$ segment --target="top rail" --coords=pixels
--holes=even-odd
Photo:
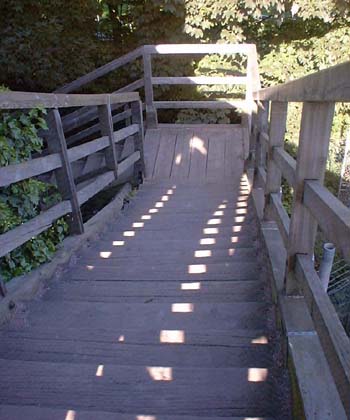
[[[289,82],[255,91],[253,95],[255,100],[263,101],[296,102],[312,102],[323,101],[346,102],[350,102],[350,81],[349,77],[350,71],[350,62],[346,62]]]
[[[139,100],[139,94],[135,92],[115,94],[70,94],[44,93],[22,92],[5,92],[0,94],[0,109],[24,109],[37,107],[52,108],[77,107],[84,106],[94,106],[112,104],[133,102]]]
[[[222,55],[229,54],[249,54],[250,50],[255,49],[255,44],[162,44],[158,45],[144,45],[144,53],[148,54],[161,55],[193,54],[195,55],[208,54],[218,54]]]

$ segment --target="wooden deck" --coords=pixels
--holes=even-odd
[[[255,213],[251,203],[249,187],[243,171],[243,150],[241,128],[195,127],[164,127],[148,131],[145,140],[145,155],[147,180],[121,216],[112,223],[99,241],[80,253],[75,264],[67,269],[60,280],[53,281],[42,297],[24,307],[2,331],[0,337],[0,419],[5,420],[45,420],[119,419],[124,420],[214,420],[227,417],[236,419],[290,419],[289,392],[280,352],[281,344],[275,330],[274,307],[270,300],[269,281],[263,268],[262,257],[256,239]]]

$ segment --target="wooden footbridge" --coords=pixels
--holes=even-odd
[[[40,105],[50,110],[46,153],[23,163],[0,168],[0,187],[35,176],[56,181],[63,200],[33,219],[0,236],[1,257],[50,226],[54,220],[67,214],[71,235],[64,244],[81,243],[68,264],[47,282],[41,268],[38,275],[1,284],[0,313],[13,316],[0,327],[0,420],[78,420],[89,419],[154,420],[203,420],[228,418],[237,420],[324,419],[340,420],[350,418],[350,343],[315,270],[312,258],[317,225],[347,259],[350,255],[350,212],[322,185],[335,102],[349,102],[349,62],[280,86],[260,89],[255,47],[251,45],[198,45],[145,46],[102,67],[51,94],[13,92],[0,94],[1,109],[25,109]],[[152,77],[151,58],[159,54],[213,54],[244,54],[247,58],[247,75],[224,77]],[[245,99],[185,102],[154,101],[153,86],[161,84],[243,84],[246,88]],[[158,124],[157,108],[238,108],[242,114],[241,125]],[[93,95],[70,93],[136,59],[143,59],[144,77],[111,94]],[[298,158],[294,160],[283,148],[289,102],[303,102]],[[125,183],[116,199],[84,225],[80,206],[111,183]],[[290,219],[281,202],[280,189],[282,176],[294,187],[293,206]],[[99,237],[88,237],[93,226],[105,223]],[[129,184],[139,185],[138,193],[128,196]],[[144,105],[141,101],[137,89],[143,89]],[[147,118],[144,128],[142,108]]]

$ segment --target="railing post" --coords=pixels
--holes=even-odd
[[[306,254],[312,259],[317,228],[317,223],[311,214],[303,204],[303,197],[305,180],[317,180],[323,183],[327,159],[329,142],[334,112],[334,103],[330,102],[305,102],[303,106],[299,142],[293,200],[287,252],[288,257],[287,264],[287,273],[285,281],[286,294],[299,294],[299,289],[294,274],[296,254]]]
[[[76,190],[72,169],[69,161],[66,142],[62,126],[61,116],[57,108],[48,114],[48,120],[50,129],[48,141],[48,149],[50,153],[59,153],[61,157],[62,166],[55,170],[55,174],[58,188],[63,200],[69,199],[72,207],[71,219],[69,222],[71,234],[80,234],[84,232],[84,227]]]
[[[107,104],[98,106],[98,109],[100,128],[102,136],[108,136],[110,145],[105,151],[105,157],[107,168],[114,171],[115,180],[118,176],[118,163],[120,152],[120,148],[116,146],[114,139],[114,131],[112,118],[111,107],[109,101]]]
[[[260,132],[267,132],[268,128],[269,103],[270,102],[265,101],[259,105],[258,110],[256,121],[257,127],[255,137],[255,162],[254,167],[255,177],[254,188],[261,188],[262,186],[257,180],[259,179],[258,172],[260,167],[263,166],[265,160],[262,154],[262,148],[261,137]]]
[[[273,152],[276,147],[284,147],[284,143],[288,106],[288,102],[271,102],[271,108],[269,130],[269,136],[268,155],[266,179],[265,195],[265,199],[264,220],[273,220],[271,208],[271,193],[280,193],[282,174],[278,166],[273,159]]]
[[[139,128],[138,132],[134,135],[134,139],[135,151],[140,151],[140,160],[135,163],[134,170],[135,177],[138,181],[142,176],[140,178],[140,172],[145,178],[146,172],[144,160],[144,153],[143,149],[144,139],[144,133],[143,120],[142,105],[141,101],[136,101],[131,103],[132,121],[133,124],[138,124]]]
[[[151,54],[144,50],[143,55],[144,82],[145,97],[146,113],[146,118],[147,128],[157,128],[158,125],[157,112],[154,105],[154,99],[152,79],[152,71],[151,58]]]

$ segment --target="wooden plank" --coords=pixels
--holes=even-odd
[[[89,137],[95,135],[100,132],[100,127],[99,123],[96,123],[89,127],[80,131],[77,133],[72,135],[66,136],[67,144],[71,145]],[[131,114],[131,110],[129,110],[116,114],[112,117],[113,124],[117,124],[116,123],[127,119],[130,118]]]
[[[151,55],[144,50],[143,55],[144,86],[145,96],[146,114],[146,118],[147,128],[157,128],[158,123],[157,116],[157,112],[155,107],[153,91],[152,76],[152,72]]]
[[[70,232],[74,234],[79,234],[84,232],[83,220],[78,201],[76,187],[74,182],[74,178],[68,155],[66,142],[62,126],[61,118],[58,110],[54,109],[48,116],[48,124],[50,129],[48,143],[48,148],[51,153],[60,153],[62,163],[62,167],[55,170],[55,176],[58,188],[63,200],[69,199],[71,203],[71,210],[72,208],[71,219],[69,220]]]
[[[33,159],[22,163],[10,165],[4,167],[0,167],[0,187],[3,187],[19,181],[39,175],[44,173],[49,172],[60,167],[61,165],[61,159],[59,153],[55,153],[50,155]]]
[[[267,178],[265,191],[266,199],[266,204],[264,212],[264,218],[267,220],[271,220],[270,216],[271,206],[274,204],[270,202],[271,198],[270,194],[280,194],[281,182],[283,169],[281,170],[274,158],[274,150],[277,148],[283,150],[284,141],[286,126],[288,103],[273,102],[271,105],[271,110],[267,148],[268,152],[267,169]],[[260,139],[262,136],[261,132]]]
[[[289,185],[293,187],[295,185],[296,175],[296,160],[288,153],[281,147],[274,147],[272,153],[272,158],[274,162],[278,167],[278,169],[282,172],[283,176],[287,181]]]
[[[159,129],[149,129],[146,131],[145,138],[144,153],[145,163],[147,178],[152,178],[154,174],[155,166],[156,161],[160,144],[160,140],[161,130]]]
[[[78,191],[77,194],[79,205],[83,204],[111,183],[115,179],[114,175],[114,171],[110,171],[98,176],[95,180],[91,182],[86,186]],[[119,172],[119,166],[118,169]]]
[[[282,237],[285,247],[287,247],[288,243],[289,233],[290,219],[287,212],[282,204],[281,199],[279,193],[271,193],[270,196],[271,213],[274,217],[273,218],[276,222],[279,228],[280,233]]]
[[[326,188],[321,185],[319,181],[311,181],[305,181],[305,186],[303,202],[304,204],[316,219],[325,234],[326,238],[336,244],[337,247],[341,252],[346,260],[350,262],[350,209],[345,206]]]
[[[228,181],[232,182],[234,176],[239,176],[243,171],[243,162],[244,157],[242,128],[237,132],[233,130],[229,132],[226,138],[225,151],[224,165],[225,171],[225,177]]]
[[[228,135],[226,132],[221,130],[222,131],[208,133],[208,154],[207,161],[206,176],[208,180],[215,180],[224,179],[225,175],[225,168],[224,164],[225,158],[225,150],[226,138]]]
[[[301,283],[312,318],[323,348],[328,363],[330,367],[341,398],[345,408],[348,419],[350,415],[350,402],[349,398],[350,388],[350,343],[333,305],[328,296],[324,291],[320,280],[315,270],[312,262],[306,256],[297,255],[296,273]],[[332,381],[328,381],[326,385],[331,384]]]
[[[350,62],[346,62],[314,73],[309,75],[287,83],[259,90],[254,93],[254,100],[265,100],[285,102],[304,102],[308,101],[313,102],[325,102],[329,101],[336,102],[350,102],[350,86],[349,82]]]
[[[106,64],[79,78],[74,81],[67,84],[56,90],[55,92],[60,93],[68,93],[73,91],[119,68],[129,63],[142,56],[143,51],[143,47],[140,47]]]
[[[142,104],[139,100],[139,102],[135,102],[131,103],[132,119],[132,123],[137,126],[138,130],[136,132],[134,136],[134,151],[138,151],[140,155],[140,159],[134,166],[135,177],[137,182],[138,183],[142,182],[140,178],[146,177],[146,171],[144,155],[144,128],[142,108]]]
[[[200,130],[196,129],[198,130],[194,130],[193,136],[191,142],[191,146],[190,153],[191,151],[190,162],[189,179],[198,181],[206,179],[206,173],[208,154],[209,137],[207,132],[204,130]]]
[[[73,162],[95,153],[107,148],[109,144],[109,140],[107,136],[104,136],[99,138],[75,147],[68,149],[68,157],[70,162]]]
[[[0,236],[0,258],[29,240],[35,236],[49,228],[55,220],[71,212],[71,205],[68,199],[60,203],[59,203],[32,219],[1,235]]]
[[[262,188],[264,191],[266,187],[266,171],[264,167],[260,166],[257,168],[256,177],[256,185],[253,187],[258,188]]]
[[[222,109],[241,108],[245,108],[246,104],[246,100],[236,100],[218,99],[214,101],[154,101],[154,105],[156,109],[183,109],[181,108],[188,109],[192,108],[205,109]]]
[[[176,142],[177,134],[177,130],[161,130],[161,132],[159,144],[159,148],[156,161],[155,163],[154,178],[160,179],[165,178],[169,178],[170,176],[172,164],[174,158],[174,154]]]
[[[155,85],[244,85],[248,82],[246,77],[230,76],[221,77],[215,76],[193,76],[191,77],[152,77],[152,84]]]
[[[129,168],[140,159],[140,153],[139,151],[135,151],[129,156],[121,162],[119,163],[118,168],[118,177],[122,175]]]
[[[99,121],[101,133],[102,136],[107,136],[109,144],[108,148],[104,149],[105,155],[105,159],[107,168],[113,171],[116,180],[118,173],[118,163],[120,156],[120,151],[119,147],[117,148],[115,144],[114,133],[112,118],[111,107],[109,103],[105,105],[101,105],[98,107]]]
[[[135,101],[139,100],[139,94],[135,92],[115,94],[63,94],[28,92],[2,92],[0,95],[0,109],[24,109],[37,107],[52,108],[77,107],[84,106],[89,106],[104,105],[108,103],[115,104]]]
[[[300,134],[297,161],[292,210],[289,235],[288,254],[288,270],[286,280],[286,287],[287,293],[297,293],[298,286],[294,279],[293,273],[295,262],[296,253],[307,254],[311,260],[313,253],[317,227],[317,223],[309,211],[303,204],[304,183],[305,179],[315,179],[323,182],[328,154],[328,148],[333,118],[334,108],[334,103],[317,103],[305,102],[303,107]]]
[[[150,54],[170,55],[177,54],[191,54],[195,55],[200,54],[218,54],[222,55],[229,54],[246,54],[254,48],[255,48],[255,44],[162,44],[158,45],[144,45],[144,52]]]
[[[175,148],[174,158],[172,164],[171,174],[171,178],[176,179],[184,179],[188,178],[189,174],[190,167],[191,145],[192,140],[193,136],[193,129],[180,129],[177,136]]]

